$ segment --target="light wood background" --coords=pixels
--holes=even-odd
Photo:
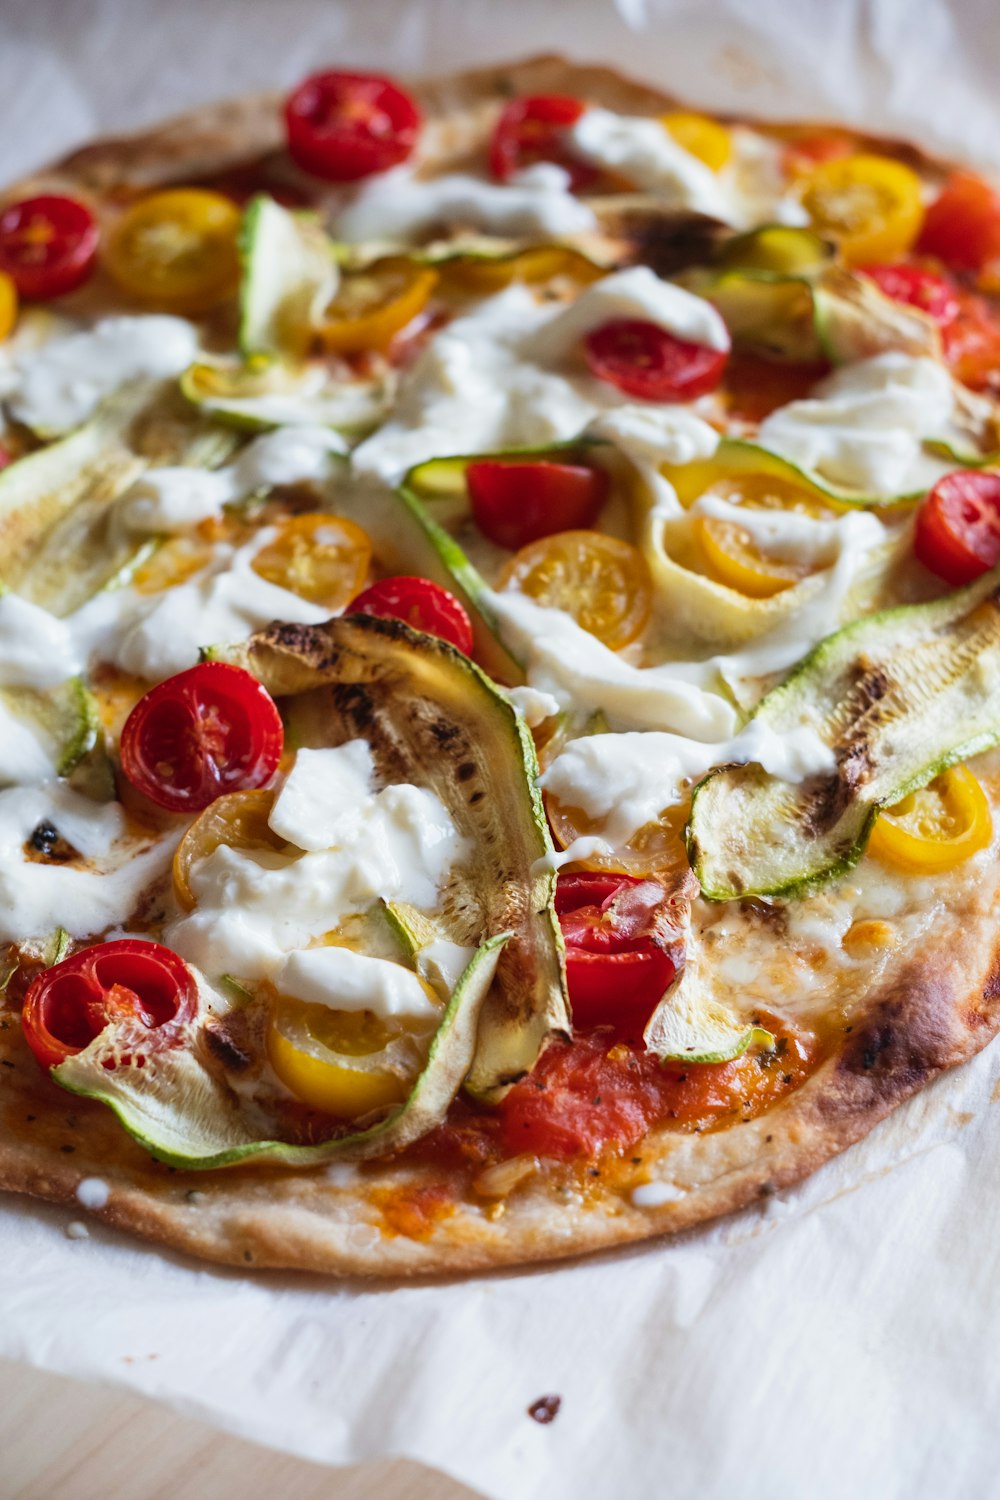
[[[234,1500],[406,1500],[482,1500],[477,1493],[438,1473],[409,1461],[393,1461],[345,1469],[331,1469],[226,1436],[205,1425],[174,1414],[143,1398],[87,1385],[0,1360],[0,1500]]]

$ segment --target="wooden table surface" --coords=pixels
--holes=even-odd
[[[481,1500],[475,1492],[419,1464],[398,1460],[334,1470],[262,1448],[173,1413],[138,1396],[91,1386],[0,1360],[0,1500],[234,1500],[427,1500]]]

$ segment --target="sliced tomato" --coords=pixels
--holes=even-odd
[[[415,146],[423,119],[413,98],[388,77],[358,72],[328,71],[309,76],[291,93],[284,107],[289,151],[297,165],[314,175],[330,181],[353,181],[384,171],[409,158]]]
[[[810,171],[819,164],[849,155],[855,147],[848,136],[830,129],[804,127],[790,130],[784,149],[784,164],[786,172],[794,176],[801,175]]]
[[[968,767],[959,764],[944,771],[924,787],[916,790],[896,804],[882,809],[873,826],[868,848],[870,853],[907,873],[928,874],[954,868],[991,843],[993,830],[991,810],[985,791]]]
[[[776,1045],[765,1053],[749,1051],[726,1063],[666,1064],[639,1047],[616,1041],[611,1033],[597,1030],[568,1044],[553,1044],[542,1055],[531,1074],[510,1090],[499,1106],[501,1144],[508,1155],[527,1153],[552,1157],[595,1156],[604,1151],[623,1152],[638,1143],[653,1124],[662,1121],[688,1129],[703,1129],[724,1118],[749,1119],[801,1082],[818,1057],[814,1039],[791,1032],[777,1018],[761,1017],[776,1037]]]
[[[582,192],[599,178],[598,170],[574,157],[565,142],[564,132],[580,118],[585,108],[583,102],[569,95],[526,96],[513,100],[505,107],[495,128],[490,147],[490,166],[493,176],[505,183],[517,172],[540,162],[554,162],[569,173],[571,189]]]
[[[10,204],[0,214],[0,270],[10,276],[21,296],[28,299],[45,300],[68,293],[82,284],[93,270],[99,239],[98,223],[85,205],[74,198],[56,195],[41,195]]]
[[[612,650],[620,650],[638,637],[647,625],[652,607],[653,590],[649,569],[641,552],[629,542],[591,530],[573,530],[542,538],[519,550],[507,563],[496,584],[501,589],[517,589],[545,607],[563,610]]]
[[[514,550],[557,532],[591,527],[607,497],[610,479],[604,470],[590,466],[537,460],[523,461],[484,460],[467,465],[466,479],[474,520],[483,534],[497,545]]]
[[[681,339],[652,323],[641,320],[620,319],[610,321],[587,335],[584,345],[586,361],[592,373],[630,396],[654,402],[687,402],[714,390],[722,380],[728,357],[727,353]]]
[[[199,812],[224,793],[261,787],[271,779],[279,763],[283,746],[283,724],[273,699],[252,674],[232,664],[208,661],[167,679],[148,692],[133,709],[123,727],[120,747],[122,770],[134,787],[154,803],[175,812]]]
[[[1000,322],[989,303],[984,298],[968,293],[960,294],[958,314],[953,322],[942,329],[944,355],[956,378],[974,390],[986,390],[996,395],[1000,389]]]
[[[957,586],[972,582],[1000,562],[1000,472],[981,470],[957,470],[940,479],[918,511],[914,539],[914,552],[921,563],[948,583]]]
[[[28,988],[22,1012],[22,1027],[28,1044],[42,1068],[53,1068],[84,1049],[111,1021],[130,1021],[156,1034],[156,1045],[169,1045],[196,1010],[197,988],[193,974],[177,955],[157,942],[135,939],[122,939],[85,948],[42,972]]]
[[[363,591],[347,606],[345,614],[357,613],[400,619],[415,629],[439,637],[467,655],[471,654],[473,647],[473,631],[467,612],[455,596],[439,585],[423,577],[397,576],[381,580]]]
[[[145,196],[127,208],[110,232],[104,258],[108,271],[121,288],[148,306],[191,314],[209,311],[229,299],[237,291],[240,269],[237,241],[242,217],[236,204],[222,194],[201,188],[173,188]]]
[[[668,945],[654,939],[655,915],[668,900],[665,889],[657,882],[615,872],[588,872],[559,875],[554,904],[566,947],[567,979],[575,1026],[585,1028],[607,1024],[640,1032],[675,975],[675,958]]]
[[[958,171],[951,175],[938,196],[927,210],[917,246],[919,253],[930,255],[955,268],[978,271],[1000,256],[1000,194],[986,181],[972,172]]]
[[[884,295],[897,302],[914,307],[925,313],[942,327],[952,324],[958,315],[960,303],[955,289],[947,279],[920,266],[904,263],[858,265],[857,270],[875,282]]]

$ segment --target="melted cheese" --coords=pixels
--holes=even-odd
[[[5,386],[9,407],[15,419],[47,435],[64,433],[87,419],[106,395],[140,378],[166,379],[177,375],[193,361],[199,348],[197,328],[183,319],[162,315],[110,317],[90,329],[55,338],[17,358]]]
[[[330,428],[307,424],[293,424],[259,436],[246,446],[232,465],[216,470],[185,466],[167,466],[148,470],[132,486],[116,507],[117,518],[129,531],[141,534],[178,534],[221,512],[222,508],[259,490],[306,481],[325,483],[336,472],[336,459],[347,451],[342,437]]]
[[[603,108],[590,107],[566,130],[566,139],[573,153],[588,164],[626,178],[635,189],[654,194],[674,206],[686,208],[728,221],[733,218],[734,208],[715,173],[700,160],[680,146],[660,122],[652,118],[623,116]]]
[[[581,809],[596,826],[593,835],[605,841],[606,849],[625,842],[669,808],[682,802],[690,785],[716,764],[756,762],[780,779],[794,781],[835,768],[833,754],[808,724],[781,736],[752,720],[739,733],[725,742],[705,743],[662,732],[597,734],[570,741],[545,772],[540,783],[565,806]]]
[[[955,424],[955,391],[948,370],[930,358],[887,353],[839,369],[816,389],[816,396],[781,407],[762,422],[757,439],[761,445],[783,456],[823,482],[886,498],[927,488],[952,465],[924,452],[923,441],[933,437],[963,440]]]
[[[410,243],[439,228],[471,228],[503,237],[558,237],[586,232],[597,227],[594,213],[569,191],[569,174],[553,163],[541,163],[519,173],[507,184],[499,184],[467,174],[448,174],[426,179],[417,177],[407,165],[368,178],[336,219],[335,231],[340,238],[351,241],[382,240]]]
[[[659,280],[649,269],[638,267],[609,276],[587,288],[568,308],[539,303],[528,288],[516,284],[454,321],[434,337],[402,381],[391,420],[353,452],[355,468],[395,481],[410,467],[431,457],[523,446],[539,446],[577,437],[598,414],[628,404],[617,388],[588,374],[578,346],[587,331],[613,317],[643,317],[682,337],[717,347],[729,347],[724,325],[707,302]]]
[[[0,941],[11,942],[30,937],[46,937],[60,926],[77,938],[89,937],[129,918],[145,888],[168,868],[177,837],[139,843],[127,836],[124,814],[118,803],[98,805],[59,783],[43,786],[14,788],[0,793]],[[42,822],[51,824],[82,856],[82,863],[57,865],[27,860],[23,846]]]
[[[407,784],[393,784],[377,792],[366,790],[371,763],[368,747],[358,750],[349,745],[313,751],[299,783],[282,806],[283,790],[272,813],[272,825],[306,838],[297,810],[300,789],[321,779],[325,767],[340,792],[353,785],[355,796],[354,816],[330,816],[339,799],[331,794],[322,813],[337,842],[323,849],[300,853],[244,851],[222,846],[193,866],[189,881],[198,907],[169,926],[165,938],[180,954],[209,974],[228,972],[249,979],[276,978],[289,952],[311,946],[347,917],[368,910],[377,900],[402,901],[430,910],[436,905],[439,887],[468,850],[446,810],[433,792]]]
[[[340,946],[335,945],[294,952],[286,959],[274,980],[279,993],[310,1003],[321,1004],[338,1011],[370,1011],[384,1019],[399,1017],[437,1018],[438,1010],[418,976],[398,963],[362,954]]]

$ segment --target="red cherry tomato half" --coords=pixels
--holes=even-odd
[[[122,732],[120,749],[122,768],[129,781],[151,801],[174,812],[199,812],[224,793],[261,787],[270,780],[279,763],[283,746],[283,726],[276,705],[264,687],[248,671],[227,663],[209,661],[167,679],[145,695],[130,713]]]
[[[381,580],[363,591],[347,607],[346,614],[363,614],[400,619],[415,629],[435,636],[453,645],[468,656],[473,650],[473,630],[468,614],[456,597],[435,582],[419,577],[397,576]]]
[[[640,320],[623,319],[610,321],[592,332],[585,338],[585,356],[591,372],[631,397],[655,402],[686,402],[714,390],[723,378],[728,354],[678,338],[652,323]]]
[[[954,321],[941,330],[944,355],[956,378],[974,390],[986,390],[996,394],[1000,388],[1000,322],[987,301],[973,294],[964,293],[960,296],[958,313]]]
[[[918,266],[899,263],[860,266],[856,269],[875,282],[884,295],[897,302],[917,308],[943,327],[953,323],[959,312],[959,300],[955,290],[948,280]]]
[[[156,1034],[157,1045],[169,1045],[196,1010],[197,986],[191,971],[175,953],[156,942],[134,939],[125,939],[89,946],[43,972],[29,985],[22,1012],[22,1027],[27,1041],[42,1068],[53,1068],[85,1048],[111,1022],[132,1021]]]
[[[607,496],[610,480],[604,470],[587,466],[545,461],[512,461],[484,460],[467,465],[466,479],[474,520],[485,536],[498,545],[513,550],[558,532],[591,528]]]
[[[564,131],[577,122],[586,107],[580,100],[569,96],[552,95],[523,97],[511,101],[504,109],[495,128],[490,147],[490,168],[495,178],[505,183],[517,172],[540,162],[553,162],[569,172],[571,189],[581,191],[597,180],[599,171],[574,157],[564,144]]]
[[[76,199],[54,195],[42,195],[10,204],[0,214],[0,269],[10,276],[21,296],[30,299],[46,300],[72,291],[86,280],[93,269],[99,238],[98,224],[88,209]]]
[[[643,930],[651,902],[642,898],[651,896],[653,905],[661,899],[662,888],[653,882],[613,872],[589,872],[558,877],[555,906],[566,947],[567,980],[575,1024],[583,1028],[609,1024],[641,1030],[675,975],[675,965],[670,955]],[[638,892],[633,903],[626,898],[629,891]]]
[[[1000,475],[983,469],[958,469],[939,480],[918,511],[913,547],[923,565],[950,584],[970,583],[1000,562]]]
[[[1000,473],[980,470],[950,472],[938,482],[918,511],[914,539],[914,552],[921,563],[948,583],[957,586],[972,582],[1000,562]]]
[[[377,75],[352,72],[330,71],[311,75],[292,92],[284,107],[289,151],[297,165],[313,175],[335,182],[352,181],[382,172],[408,158],[413,151],[422,121],[416,102],[390,79]]]
[[[950,177],[938,197],[927,209],[922,230],[916,248],[918,253],[931,255],[956,268],[979,271],[1000,255],[1000,194],[987,182],[972,172],[958,171]]]

